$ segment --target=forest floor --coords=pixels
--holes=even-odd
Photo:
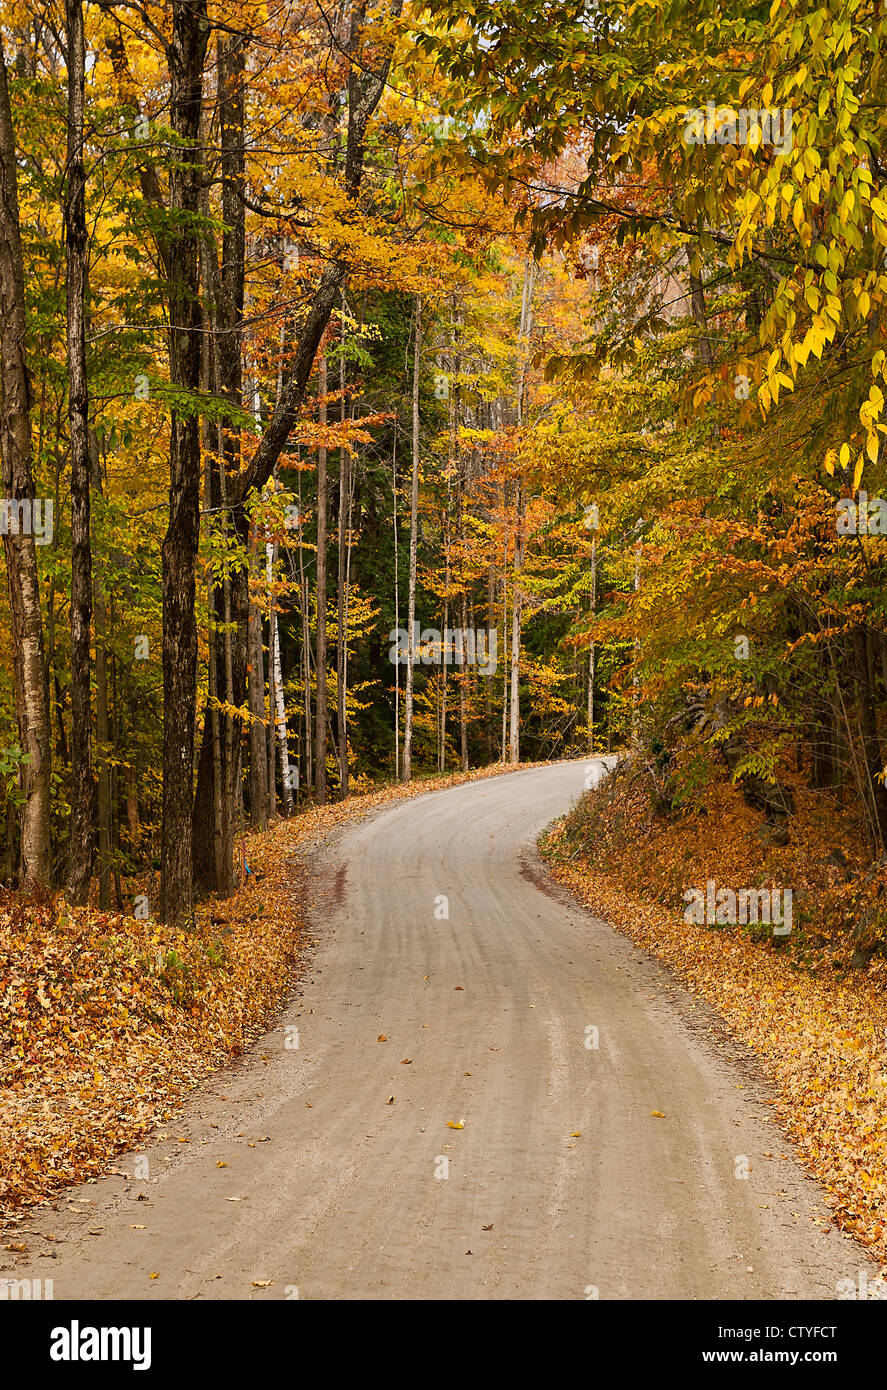
[[[170,1121],[186,1095],[210,1074],[229,1063],[263,1032],[295,985],[314,942],[306,921],[306,877],[300,860],[339,825],[362,818],[384,804],[509,771],[498,765],[475,772],[389,785],[368,794],[307,811],[260,834],[248,834],[242,846],[251,872],[231,900],[210,899],[198,905],[194,931],[179,931],[148,919],[89,908],[71,909],[60,895],[42,904],[26,903],[12,893],[0,897],[0,1212],[7,1221],[23,1221],[28,1206],[48,1201],[66,1185],[112,1171],[114,1156],[133,1147],[160,1122]],[[152,901],[156,883],[127,884],[131,896],[143,891]]]
[[[863,970],[852,966],[860,950],[876,940],[883,920],[884,867],[872,867],[857,809],[827,794],[793,786],[796,808],[787,845],[770,844],[761,814],[746,805],[738,789],[724,782],[712,784],[695,813],[665,816],[654,811],[649,779],[627,764],[549,831],[540,845],[554,874],[579,900],[666,964],[694,995],[714,1006],[736,1036],[748,1044],[775,1085],[774,1112],[801,1160],[826,1188],[834,1224],[866,1245],[883,1267],[887,1261],[887,959],[879,948]],[[769,927],[688,924],[684,919],[684,891],[694,886],[704,892],[710,879],[719,888],[782,886],[794,891],[792,934],[777,940]]]

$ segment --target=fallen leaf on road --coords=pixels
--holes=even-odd
[[[662,1118],[666,1117],[664,1113],[657,1110],[651,1111],[651,1116]]]
[[[387,1042],[387,1036],[383,1034],[379,1034],[377,1041],[380,1042]]]
[[[5,1248],[8,1251],[23,1253],[27,1251],[27,1245],[23,1243],[12,1243],[6,1245]]]
[[[453,988],[457,991],[463,991],[465,987],[458,986]]]
[[[393,1094],[387,1099],[387,1104],[390,1105],[394,1103],[396,1098]]]
[[[447,1122],[447,1127],[454,1129],[460,1129],[460,1130],[464,1128],[464,1121],[460,1120],[459,1122],[455,1122],[451,1121]]]
[[[149,1274],[149,1278],[153,1280],[159,1277],[159,1272],[152,1272]]]
[[[412,1063],[412,1058],[405,1058],[401,1060],[401,1065],[407,1065]]]
[[[271,1280],[256,1280],[252,1281],[252,1287],[266,1288],[272,1285],[273,1281]]]
[[[578,1132],[572,1132],[570,1136],[572,1138],[576,1138],[581,1137],[581,1132],[576,1131]]]
[[[148,1228],[144,1225],[130,1225],[130,1229],[144,1230]]]
[[[482,1226],[482,1230],[485,1231],[491,1231],[493,1228],[492,1222],[491,1224]]]
[[[217,1161],[217,1168],[226,1168],[230,1165],[226,1162],[222,1161]]]

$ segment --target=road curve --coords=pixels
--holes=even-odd
[[[87,1215],[43,1214],[34,1222],[56,1234],[53,1258],[17,1268],[14,1277],[53,1275],[55,1298],[553,1299],[835,1299],[837,1282],[871,1267],[855,1243],[825,1231],[821,1194],[780,1138],[748,1054],[652,960],[625,938],[547,886],[533,846],[538,831],[582,793],[585,763],[564,763],[467,784],[395,804],[348,828],[320,855],[313,894],[318,947],[302,987],[274,1029],[234,1068],[202,1087],[176,1117],[174,1133],[192,1141],[148,1147],[149,1176],[142,1181],[113,1178],[71,1192]]]

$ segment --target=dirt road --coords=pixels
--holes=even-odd
[[[281,1298],[835,1299],[837,1281],[872,1269],[853,1242],[823,1231],[821,1196],[780,1138],[747,1053],[631,942],[549,890],[532,846],[538,831],[582,792],[585,764],[567,763],[464,785],[393,805],[347,830],[321,858],[313,896],[319,944],[300,996],[241,1063],[200,1090],[170,1125],[170,1141],[146,1148],[148,1175],[83,1186],[70,1194],[80,1213],[45,1213],[29,1224],[58,1239],[30,1241],[34,1256],[14,1277],[53,1277],[55,1298]],[[117,1165],[131,1174],[147,1168],[129,1155]]]

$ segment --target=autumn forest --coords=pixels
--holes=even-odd
[[[813,991],[859,987],[867,1039],[881,1027],[887,964],[887,127],[887,19],[882,0],[427,0],[4,0],[0,25],[0,504],[0,913],[16,1084],[28,1088],[29,1038],[66,994],[63,932],[85,932],[96,981],[122,969],[170,1036],[210,1008],[217,1045],[237,1051],[282,998],[283,855],[309,833],[396,798],[576,761],[579,801],[547,834],[543,852],[571,889],[620,923],[626,894],[671,917],[657,951],[749,1024],[763,1052],[801,1017],[755,982],[740,1005],[726,982],[772,971]],[[883,1118],[870,1093],[839,1142],[835,1075],[801,1041],[792,1053],[812,1075],[799,1124],[845,1229],[885,1251]],[[717,881],[795,897],[783,932],[708,910]],[[33,1194],[84,1170],[45,1137],[30,1172],[9,1170],[7,1187]],[[872,1145],[871,1192],[834,1156]],[[58,1027],[76,1054],[73,1015]],[[50,965],[29,979],[34,951]]]
[[[138,870],[159,866],[163,915],[189,914],[194,886],[232,891],[237,831],[388,778],[614,749],[643,738],[658,766],[680,718],[689,722],[667,772],[669,800],[690,798],[707,762],[719,762],[781,810],[778,769],[789,748],[815,787],[848,786],[878,853],[887,827],[881,724],[887,656],[881,608],[879,517],[846,539],[836,529],[837,499],[878,492],[884,353],[878,342],[887,224],[879,195],[880,115],[867,99],[880,74],[880,20],[867,27],[861,7],[766,6],[659,31],[660,6],[466,4],[425,8],[283,3],[276,7],[104,4],[9,10],[3,34],[2,211],[4,549],[8,583],[3,655],[4,882],[66,888],[83,903],[94,875],[105,905]],[[710,72],[736,72],[717,100],[795,113],[779,144],[763,128],[739,145],[712,128]],[[686,113],[708,104],[709,130],[686,140]]]

